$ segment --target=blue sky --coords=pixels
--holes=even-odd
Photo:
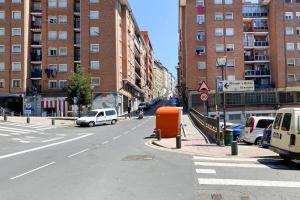
[[[174,0],[129,0],[131,6],[133,10],[134,15],[138,23],[141,30],[149,31],[150,37],[154,50],[155,58],[161,61],[176,78],[176,72],[175,67],[178,62],[178,1]]]

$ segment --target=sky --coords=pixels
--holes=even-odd
[[[129,0],[132,10],[140,28],[140,30],[149,32],[150,37],[154,51],[154,57],[162,62],[162,63],[176,78],[176,71],[175,67],[178,62],[178,1],[174,0]]]

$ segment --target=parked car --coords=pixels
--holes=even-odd
[[[233,125],[228,127],[227,130],[231,130],[233,135],[233,140],[238,141],[239,141],[239,138],[242,132],[245,127],[244,125],[240,124],[236,125]]]
[[[282,108],[277,111],[275,120],[273,124],[270,144],[269,149],[279,154],[283,159],[287,160],[300,159],[300,108]]]
[[[274,124],[270,124],[263,132],[263,135],[261,145],[263,148],[268,148],[270,144],[271,137],[272,131],[272,125]]]
[[[138,108],[141,109],[148,109],[150,106],[151,105],[147,102],[143,102],[139,104]]]
[[[232,126],[236,126],[239,124],[235,124],[230,122],[226,122],[226,129]],[[224,123],[222,119],[219,123],[220,130],[223,130],[224,126]]]
[[[247,143],[250,144],[260,145],[261,143],[264,129],[268,127],[269,125],[273,123],[274,119],[274,117],[267,117],[263,116],[259,117],[255,116],[253,116],[249,118],[248,117],[245,128],[241,137],[242,140]]]
[[[111,124],[115,124],[117,122],[118,118],[116,110],[112,108],[108,108],[106,109],[99,109],[93,110],[87,113],[84,117],[80,117],[80,118],[76,120],[76,124],[82,126],[87,126],[92,127],[96,125],[107,124],[107,123]]]

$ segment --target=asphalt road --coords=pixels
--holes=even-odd
[[[155,199],[162,200],[195,200],[204,199],[221,200],[226,199],[230,200],[275,199],[300,199],[300,168],[298,164],[292,163],[286,163],[276,158],[252,159],[232,159],[196,157],[189,155],[177,154],[148,147],[144,144],[152,133],[155,123],[155,119],[152,115],[157,108],[153,108],[145,118],[141,120],[133,119],[119,122],[115,125],[98,126],[91,128],[81,128],[77,127],[69,128],[46,129],[40,134],[33,132],[21,133],[12,137],[0,135],[1,142],[0,151],[0,200],[97,200],[118,200],[122,199],[135,200],[151,200]],[[11,137],[28,141],[26,143],[15,140]],[[32,127],[26,129],[37,130]],[[160,105],[167,104],[162,101]],[[13,130],[12,125],[9,130]]]

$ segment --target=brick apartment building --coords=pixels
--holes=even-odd
[[[117,108],[120,114],[126,113],[129,104],[135,109],[140,101],[151,99],[153,84],[152,72],[153,60],[153,51],[148,33],[140,31],[129,4],[127,0],[111,0],[107,1],[97,0],[10,0],[0,0],[0,106],[21,113],[26,110],[34,115],[66,115],[71,110],[66,101],[65,85],[72,72],[80,67],[91,79],[95,96],[93,103],[93,108],[112,107]]]
[[[227,65],[224,70],[224,77],[228,80],[254,80],[255,86],[255,92],[235,93],[226,93],[226,106],[229,113],[225,116],[230,120],[237,120],[252,114],[269,114],[274,113],[276,108],[299,105],[300,99],[300,1],[296,0],[179,0],[179,35],[180,35],[178,77],[178,89],[189,106],[202,109],[203,105],[196,90],[204,79],[210,88],[210,96],[208,106],[209,115],[216,115],[216,104],[215,100],[216,86],[216,80],[222,80],[222,69],[216,65],[216,59],[223,56],[227,56]]]

